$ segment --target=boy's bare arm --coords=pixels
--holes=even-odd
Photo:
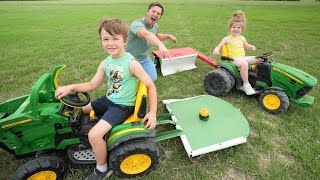
[[[130,62],[130,71],[131,75],[135,76],[142,82],[146,85],[148,93],[149,107],[149,111],[146,115],[143,121],[147,121],[145,128],[152,129],[154,129],[156,125],[156,121],[157,103],[157,97],[156,88],[151,78],[150,77],[144,70],[138,61],[134,60]]]
[[[57,89],[55,93],[55,97],[59,99],[67,95],[71,92],[73,91],[76,92],[88,92],[93,90],[97,88],[101,83],[104,77],[103,62],[105,61],[102,61],[99,66],[95,75],[91,80],[90,82],[81,83],[77,84],[72,84],[65,86],[61,86]]]

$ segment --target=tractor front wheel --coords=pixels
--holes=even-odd
[[[211,71],[206,75],[204,82],[204,85],[205,89],[210,95],[219,96],[223,96],[227,94],[231,89],[232,84],[231,79],[224,69],[216,69]]]
[[[18,168],[16,172],[14,173],[13,178],[15,180],[32,180],[43,179],[50,180],[63,179],[65,171],[64,164],[63,160],[57,157],[53,156],[43,156],[45,157],[40,157],[29,161]]]
[[[146,139],[142,139],[140,140],[130,141],[123,144],[111,151],[109,158],[109,162],[110,166],[114,173],[116,175],[121,178],[133,178],[138,176],[142,176],[151,172],[155,168],[159,161],[160,154],[157,145],[154,141]]]
[[[263,109],[272,114],[275,114],[282,113],[286,112],[289,106],[289,99],[287,95],[283,92],[278,90],[271,89],[264,91],[261,95],[260,94],[259,101]]]

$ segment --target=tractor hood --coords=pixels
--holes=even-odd
[[[307,73],[293,67],[286,65],[278,63],[273,63],[273,70],[278,71],[283,71],[280,73],[283,73],[288,76],[292,76],[298,80],[300,80],[300,81],[308,86],[312,87],[316,85],[317,81],[317,79],[311,75]]]

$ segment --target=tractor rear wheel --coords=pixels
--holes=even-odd
[[[210,71],[206,76],[204,82],[204,86],[206,90],[210,95],[219,96],[223,96],[227,94],[231,89],[232,83],[230,78],[226,71],[221,69],[217,69]]]
[[[275,114],[282,113],[286,112],[289,106],[289,99],[287,95],[283,92],[278,90],[270,89],[265,91],[260,95],[259,99],[260,105],[261,105],[263,109],[272,114]]]
[[[40,157],[29,161],[18,168],[16,172],[14,173],[13,178],[15,180],[32,180],[43,179],[50,180],[63,179],[65,171],[64,164],[63,160],[57,157],[53,156],[43,156],[45,157]]]
[[[228,76],[231,82],[231,88],[229,89],[233,89],[235,85],[235,78],[231,75],[230,71],[224,68],[221,68],[221,70],[225,72]]]
[[[121,178],[133,178],[138,176],[142,176],[151,172],[155,168],[159,161],[160,154],[157,145],[154,141],[146,139],[142,139],[140,140],[130,141],[123,144],[111,151],[109,158],[109,162],[110,166],[114,173],[116,175]]]

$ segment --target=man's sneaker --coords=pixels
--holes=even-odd
[[[243,87],[242,87],[246,94],[248,95],[252,95],[256,93],[256,91],[252,88],[250,84],[245,84],[247,85],[243,85]]]
[[[113,171],[109,169],[105,172],[103,173],[98,170],[95,168],[93,172],[88,176],[87,176],[85,180],[101,180],[105,179],[111,175],[112,175]]]

